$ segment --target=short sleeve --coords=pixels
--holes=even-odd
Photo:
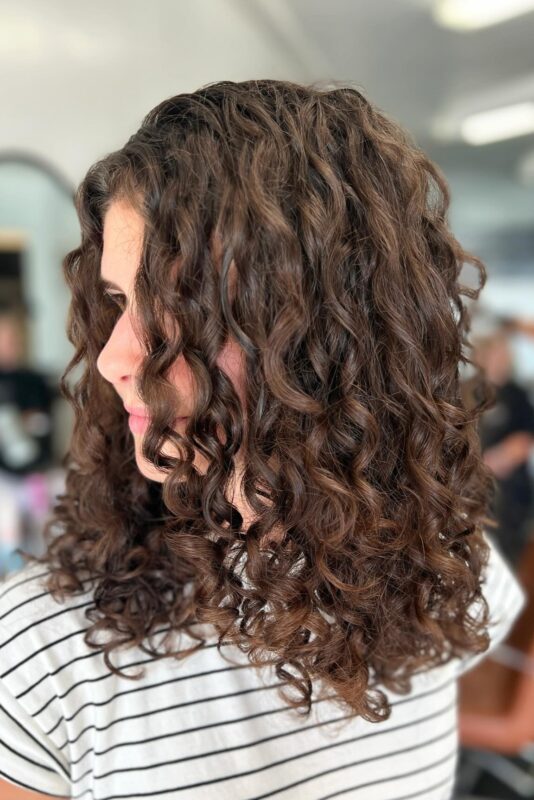
[[[33,719],[10,693],[4,684],[0,679],[0,777],[24,788],[59,797],[70,797],[70,783],[65,758],[50,739],[46,738],[42,731]]]
[[[58,684],[52,684],[50,674],[54,670],[50,654],[56,636],[50,598],[39,582],[43,570],[31,565],[9,576],[1,583],[0,592],[0,778],[23,788],[62,798],[71,796],[70,766],[67,749],[60,746],[67,738],[63,710],[58,696]],[[47,732],[59,717],[61,721],[53,735]]]
[[[458,666],[458,675],[463,674],[478,664],[490,654],[509,634],[516,620],[527,604],[527,595],[509,564],[503,555],[494,539],[485,532],[485,537],[490,547],[490,554],[485,570],[482,592],[489,606],[489,621],[488,632],[490,636],[490,644],[487,650],[460,660]],[[480,609],[479,602],[476,609]]]

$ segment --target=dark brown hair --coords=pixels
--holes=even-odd
[[[195,622],[213,625],[219,641],[237,644],[253,665],[274,664],[286,702],[309,713],[313,687],[320,683],[343,708],[372,722],[387,718],[391,709],[382,687],[405,694],[415,673],[488,648],[488,606],[481,592],[481,573],[490,552],[484,533],[494,481],[481,456],[477,422],[487,400],[468,408],[461,396],[459,366],[467,363],[471,317],[461,295],[476,299],[487,278],[483,263],[461,247],[448,228],[449,193],[444,176],[403,130],[350,85],[303,86],[283,80],[220,81],[167,99],[150,111],[124,146],[93,164],[75,194],[82,242],[64,258],[64,273],[72,295],[67,332],[76,352],[61,378],[61,391],[74,407],[75,424],[66,457],[66,491],[59,495],[46,531],[49,589],[59,601],[82,590],[84,579],[95,582],[87,644],[99,628],[113,633],[105,648],[106,665],[118,673],[108,655],[121,644],[138,645],[158,658],[176,654],[150,647],[147,637],[163,625],[187,632]],[[104,213],[115,199],[127,199],[147,223],[134,293],[146,354],[139,375],[139,396],[154,416],[143,440],[143,455],[166,474],[162,484],[146,479],[138,469],[123,403],[95,366],[119,313],[104,294],[99,280]],[[166,373],[182,353],[193,374],[196,408],[182,436],[170,425],[180,405]],[[243,409],[231,382],[214,362],[231,335],[245,355],[247,399]],[[248,529],[226,494],[238,450],[245,455],[244,490],[258,517]],[[479,288],[464,287],[458,279],[466,261],[479,271]],[[191,466],[195,447],[209,460],[205,476]],[[84,369],[72,389],[66,377],[78,364]],[[212,254],[213,232],[220,234],[221,261]],[[164,456],[159,450],[170,440],[181,456]],[[483,613],[472,617],[472,604],[480,598]],[[226,432],[224,444],[214,434],[217,425]],[[177,323],[172,333],[163,324],[164,317]],[[228,283],[232,263],[236,285]],[[274,529],[284,536],[268,541]]]

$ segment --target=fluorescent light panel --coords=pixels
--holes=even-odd
[[[507,20],[534,10],[534,0],[437,0],[434,10],[434,18],[439,25],[462,31],[474,30],[495,25]]]
[[[534,132],[534,102],[525,102],[499,108],[470,115],[463,120],[460,126],[460,132],[463,139],[470,144],[480,145],[528,134]]]

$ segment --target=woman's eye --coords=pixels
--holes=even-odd
[[[111,299],[112,302],[120,308],[123,309],[125,300],[124,295],[117,293],[113,293],[106,290],[104,293],[106,297]]]

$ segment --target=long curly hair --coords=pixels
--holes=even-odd
[[[63,271],[72,295],[66,332],[76,351],[60,380],[60,393],[73,405],[74,427],[63,465],[67,480],[45,527],[46,553],[28,558],[47,565],[47,588],[59,602],[94,585],[85,643],[103,649],[108,668],[128,678],[111,661],[112,649],[137,646],[157,658],[189,656],[206,642],[196,625],[213,626],[221,655],[225,644],[237,645],[253,666],[274,665],[283,702],[307,716],[315,686],[321,686],[342,709],[376,723],[392,712],[384,688],[406,694],[414,674],[488,648],[489,607],[482,593],[481,575],[490,553],[483,526],[495,526],[488,507],[496,483],[482,459],[477,423],[494,396],[481,368],[478,401],[470,405],[462,398],[460,364],[477,365],[468,357],[471,314],[461,295],[476,300],[487,279],[484,263],[462,249],[448,227],[449,188],[443,175],[400,126],[350,85],[253,80],[218,82],[166,99],[149,112],[124,146],[95,163],[78,187],[75,202],[81,228],[81,244],[64,256]],[[139,370],[139,396],[152,414],[142,453],[165,477],[161,482],[148,480],[138,469],[123,403],[95,366],[119,312],[104,293],[99,278],[105,212],[116,199],[126,199],[145,221],[141,261],[136,272],[135,303],[146,355]],[[183,433],[172,428],[179,397],[167,374],[181,354],[193,374],[196,405]],[[244,353],[247,398],[244,407],[216,358],[231,335]],[[248,527],[226,494],[240,453],[245,497],[257,516]],[[169,633],[185,631],[200,643],[186,650],[173,650],[166,635],[158,648],[148,641],[163,624]],[[465,262],[478,270],[478,288],[461,285],[459,278]],[[209,462],[204,475],[192,466],[196,448]],[[103,648],[93,640],[99,629],[110,634]],[[80,378],[69,387],[68,375],[80,365]],[[176,457],[161,454],[164,443],[172,443]],[[212,252],[215,233],[221,243],[219,259]]]

